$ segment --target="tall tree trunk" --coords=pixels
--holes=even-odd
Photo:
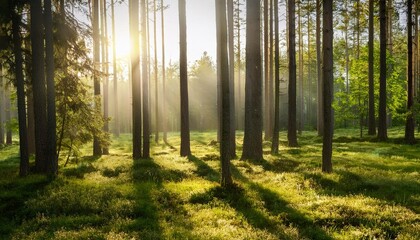
[[[160,117],[159,110],[159,106],[158,85],[158,68],[157,47],[157,22],[156,24],[157,16],[156,18],[157,10],[157,5],[156,0],[154,0],[154,11],[153,15],[154,23],[153,21],[154,27],[154,68],[155,88],[155,141],[157,144],[159,140],[160,120],[159,115]]]
[[[98,74],[100,61],[100,46],[99,13],[100,15],[99,6],[99,0],[93,0],[93,20],[92,24],[93,38],[93,50],[94,72],[93,76],[94,84],[95,108],[96,111],[99,112],[101,111],[101,103],[100,99],[101,95],[100,82],[100,78]],[[101,156],[102,154],[101,144],[98,136],[94,133],[93,144],[93,156]],[[35,94],[34,97],[35,99]]]
[[[374,0],[369,0],[369,41],[368,45],[369,51],[368,61],[369,67],[369,77],[368,75],[369,81],[369,105],[368,130],[368,134],[371,135],[376,135],[375,109],[374,86]]]
[[[140,69],[140,62],[139,39],[139,0],[130,0],[129,3],[129,18],[131,45],[131,65],[132,93],[132,111],[133,123],[132,132],[133,140],[133,158],[137,159],[141,158],[141,151],[142,141],[141,136],[142,124],[141,101]]]
[[[148,62],[147,55],[148,47],[147,43],[150,41],[147,41],[147,23],[148,19],[146,13],[148,6],[145,0],[140,0],[141,18],[141,36],[142,52],[141,50],[142,58],[142,72],[141,70],[142,75],[143,105],[143,158],[150,158],[150,129],[149,108],[149,95]]]
[[[3,75],[3,67],[1,63],[0,64],[0,146],[5,144],[5,122],[4,120],[6,118],[4,117],[5,113],[5,83]]]
[[[279,152],[279,113],[280,101],[279,103],[280,89],[280,81],[279,66],[280,68],[279,55],[280,52],[279,47],[279,27],[278,4],[278,0],[274,0],[274,24],[275,46],[275,55],[274,59],[275,79],[275,90],[274,97],[275,95],[274,114],[274,121],[273,134],[271,150],[271,154],[278,154]]]
[[[245,126],[242,159],[251,159],[258,160],[263,159],[262,152],[262,92],[261,69],[260,19],[260,1],[251,0],[247,0],[246,9],[247,7],[246,26],[247,37],[246,44],[246,74],[245,97]]]
[[[413,106],[414,102],[414,92],[413,69],[413,35],[412,30],[414,25],[413,22],[413,16],[412,12],[413,8],[413,4],[412,0],[407,0],[407,53],[408,51],[407,58],[407,116],[405,130],[405,141],[411,144],[415,143],[414,131],[415,127],[414,120]]]
[[[47,131],[47,152],[46,154],[48,167],[47,168],[47,173],[55,176],[58,172],[58,159],[56,153],[56,125],[56,116],[55,93],[55,82],[54,78],[55,74],[54,56],[53,41],[53,25],[51,0],[44,0],[45,31],[46,57],[46,73],[47,95],[47,122],[48,126]]]
[[[179,0],[179,18],[180,50],[180,81],[181,119],[181,143],[180,156],[187,156],[191,155],[190,144],[189,121],[189,113],[188,88],[188,84],[187,45],[187,36],[186,27],[187,29],[186,20],[186,4],[185,0]]]
[[[20,34],[20,21],[21,23],[20,14],[15,13],[15,8],[12,11],[12,20],[13,42],[13,49],[15,57],[15,66],[16,86],[17,90],[18,112],[19,135],[20,157],[20,163],[19,176],[26,176],[29,172],[29,157],[28,150],[26,118],[25,99],[25,87],[23,71],[22,41]]]
[[[298,133],[301,134],[303,129],[304,123],[304,96],[303,75],[303,41],[302,26],[303,24],[301,18],[301,8],[302,8],[300,0],[297,1],[298,7],[298,36],[299,40],[298,47],[298,53],[299,61],[298,65],[299,69],[299,73],[298,77],[299,77],[299,85],[298,115]]]
[[[46,154],[46,141],[47,125],[46,102],[45,76],[44,67],[45,60],[44,55],[44,42],[43,38],[44,34],[42,21],[43,17],[41,0],[30,1],[30,9],[31,13],[30,16],[31,32],[32,54],[32,77],[34,106],[35,112],[34,110],[35,130],[35,142],[36,146],[35,167],[38,172],[46,173],[47,169]]]
[[[386,12],[386,0],[379,0],[379,7],[380,29],[380,78],[379,101],[379,113],[378,136],[378,140],[383,141],[387,140],[387,122],[386,103],[387,95],[386,88],[387,66],[386,61],[387,39]]]
[[[167,119],[168,114],[166,110],[167,97],[166,94],[166,77],[165,56],[165,24],[164,17],[164,2],[165,1],[161,0],[161,22],[162,42],[162,93],[163,97],[162,102],[162,115],[163,113],[162,120],[163,118],[162,126],[163,136],[163,140],[167,145],[167,125],[168,117]]]
[[[7,83],[5,86],[5,111],[5,118],[6,123],[8,126],[6,129],[6,145],[12,145],[12,129],[10,126],[10,124],[12,120],[11,115],[12,111],[11,98],[10,87]]]
[[[230,141],[229,145],[230,149],[230,155],[232,159],[236,157],[236,135],[235,112],[235,86],[234,81],[235,77],[234,74],[235,70],[234,55],[234,5],[233,0],[227,0],[227,16],[228,22],[227,20],[228,32],[228,41],[229,49],[228,47],[229,70],[229,86],[230,92],[229,90],[230,104]]]
[[[220,146],[221,168],[221,183],[222,187],[230,187],[233,183],[230,168],[230,160],[232,155],[230,147],[231,141],[231,115],[230,82],[229,56],[228,49],[228,36],[227,32],[228,28],[226,18],[226,0],[216,0],[216,23],[218,33],[217,44],[220,45],[218,56],[222,57],[218,60],[220,63],[220,71],[221,81],[222,105],[221,138]]]
[[[270,124],[271,118],[270,120],[269,93],[270,90],[269,87],[270,71],[269,73],[270,66],[270,62],[269,35],[269,0],[264,0],[263,13],[264,22],[263,24],[264,28],[263,32],[264,32],[264,60],[264,131],[264,135],[265,140],[270,140],[271,133]]]
[[[242,100],[242,86],[241,82],[242,78],[241,73],[241,65],[242,67],[241,58],[241,34],[240,13],[240,1],[238,0],[237,2],[236,11],[237,17],[238,19],[236,23],[237,37],[237,60],[238,74],[237,79],[238,85],[237,90],[238,88],[238,95],[237,100],[238,98],[237,119],[237,125],[238,129],[242,129],[242,125],[243,120],[242,115],[242,107],[243,109]]]
[[[103,0],[102,5],[102,16],[101,20],[102,24],[102,36],[101,40],[102,50],[102,69],[104,73],[103,86],[103,99],[104,107],[103,105],[104,117],[104,132],[107,133],[109,132],[109,124],[108,120],[109,116],[109,58],[108,37],[107,14],[107,7],[106,5],[107,1]],[[103,146],[102,150],[104,155],[108,155],[109,151],[108,146]]]
[[[309,0],[307,4],[307,8],[308,6],[307,15],[307,34],[308,62],[308,70],[307,87],[308,91],[307,106],[307,121],[311,127],[313,123],[312,115],[313,117],[312,110],[312,74],[312,66],[311,45],[311,23],[310,25],[311,17],[311,9],[310,5],[311,3]]]
[[[112,41],[113,61],[113,92],[114,98],[113,96],[114,110],[114,136],[119,137],[120,132],[119,117],[119,113],[118,92],[118,81],[117,77],[118,75],[117,70],[116,49],[116,44],[115,17],[115,13],[114,8],[115,0],[111,0],[111,6],[112,26]]]
[[[323,118],[323,109],[322,96],[323,92],[322,88],[323,86],[322,69],[321,46],[321,2],[320,0],[316,0],[316,43],[317,65],[317,126],[318,136],[322,136],[323,134],[323,129],[324,125]]]
[[[34,116],[34,112],[33,93],[32,88],[31,86],[27,86],[26,97],[27,95],[27,126],[28,146],[28,154],[30,155],[35,154],[35,147],[36,149],[35,142],[35,133]]]
[[[324,121],[323,147],[322,152],[322,171],[328,173],[332,172],[332,150],[333,128],[332,102],[333,98],[333,5],[332,0],[324,0],[323,5],[323,51],[323,79],[324,77],[323,86],[323,99]]]
[[[288,106],[288,142],[289,146],[294,147],[298,146],[297,140],[297,136],[296,131],[297,131],[296,120],[296,51],[295,16],[295,0],[288,0],[288,11],[289,41],[288,45],[289,55],[289,78],[288,99],[289,97]]]

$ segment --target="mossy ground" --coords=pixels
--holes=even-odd
[[[169,141],[173,147],[162,144],[152,144],[152,159],[131,160],[131,137],[126,135],[114,139],[110,150],[111,154],[100,158],[89,157],[90,145],[83,150],[86,156],[75,159],[66,167],[61,166],[59,176],[53,180],[36,174],[22,179],[17,176],[19,159],[17,145],[0,149],[0,239],[324,239],[420,239],[420,145],[407,145],[402,142],[403,131],[399,127],[389,131],[390,140],[386,143],[379,143],[369,138],[359,139],[357,130],[337,130],[335,134],[333,161],[334,172],[330,174],[321,173],[321,154],[322,142],[315,132],[305,132],[299,138],[300,148],[290,148],[286,146],[285,133],[281,133],[281,147],[279,156],[269,156],[269,142],[264,142],[265,161],[244,161],[236,159],[232,161],[232,171],[236,186],[230,189],[221,189],[218,184],[220,168],[217,145],[214,141],[216,137],[214,132],[191,133],[192,157],[186,158],[179,157],[179,134],[169,134]],[[243,134],[239,131],[237,139],[239,156]]]

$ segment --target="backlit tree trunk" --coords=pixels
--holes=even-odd
[[[369,77],[368,75],[369,81],[369,100],[368,133],[370,135],[375,135],[376,133],[375,111],[374,84],[374,0],[369,0],[369,41],[368,45],[369,51],[368,61],[369,67]]]
[[[408,112],[406,120],[405,133],[405,139],[408,143],[413,144],[415,143],[414,130],[415,126],[414,121],[413,105],[414,101],[414,92],[413,69],[413,34],[412,30],[414,25],[413,22],[412,12],[413,8],[413,4],[412,0],[408,0],[407,3],[407,44],[407,53],[408,51],[407,58],[407,112]]]
[[[187,36],[186,27],[187,29],[186,20],[186,4],[185,0],[179,0],[178,7],[179,5],[179,32],[180,40],[179,38],[180,46],[180,96],[181,104],[180,102],[181,112],[181,143],[180,156],[187,156],[191,155],[190,146],[189,120],[189,116],[188,85],[188,81],[187,48]]]
[[[47,169],[46,153],[47,141],[46,137],[47,129],[46,97],[44,62],[45,64],[44,51],[44,30],[42,22],[43,17],[41,0],[30,1],[30,16],[31,32],[32,54],[32,78],[34,106],[35,111],[34,112],[36,155],[35,156],[35,167],[37,172],[45,173]]]
[[[246,8],[247,7],[246,44],[246,74],[245,97],[245,126],[242,159],[250,159],[259,160],[263,158],[262,153],[262,92],[261,69],[260,18],[260,1],[251,0],[247,0]]]
[[[150,137],[149,139],[150,131],[149,106],[149,83],[148,74],[149,70],[147,54],[148,52],[147,30],[147,23],[148,19],[146,14],[148,5],[145,0],[140,0],[141,18],[141,42],[142,48],[141,52],[142,60],[142,79],[143,101],[143,158],[150,158]]]
[[[332,149],[333,127],[332,102],[333,98],[333,5],[332,0],[324,0],[323,5],[323,39],[322,43],[323,51],[323,80],[323,94],[324,124],[323,144],[322,155],[322,171],[328,173],[332,172]]]
[[[133,140],[133,159],[137,159],[141,158],[141,147],[142,143],[141,134],[142,127],[141,100],[140,70],[140,63],[139,40],[139,0],[129,0],[129,18],[131,45],[131,68],[132,90],[132,109],[133,125],[132,130]]]
[[[100,78],[98,75],[100,60],[100,44],[99,21],[99,13],[100,15],[99,6],[99,0],[93,0],[93,20],[92,24],[93,38],[93,53],[94,71],[93,75],[94,85],[95,107],[96,111],[100,112],[101,110],[100,91],[101,93],[100,86]],[[94,133],[93,146],[93,156],[102,156],[102,151],[100,141],[98,137]],[[35,99],[35,94],[34,97]]]
[[[288,45],[289,55],[289,78],[288,99],[289,97],[288,106],[288,142],[289,146],[294,147],[298,147],[296,129],[297,131],[296,120],[296,47],[295,45],[296,41],[295,30],[295,0],[288,0],[288,19],[289,33],[288,31],[289,37]]]
[[[272,143],[271,150],[272,154],[278,154],[279,150],[279,115],[280,111],[279,110],[280,105],[279,107],[280,85],[280,78],[279,69],[280,65],[279,58],[279,27],[278,4],[278,0],[274,0],[274,24],[275,46],[275,55],[274,59],[275,79],[275,91],[274,96],[275,100],[274,109],[274,123]]]
[[[379,112],[378,135],[378,140],[383,141],[387,140],[387,122],[386,101],[387,97],[386,86],[387,68],[386,57],[387,43],[387,39],[386,34],[387,36],[386,7],[386,0],[379,0],[379,7],[380,29],[380,78],[379,101]]]
[[[324,124],[323,119],[323,111],[322,94],[323,90],[322,89],[323,86],[322,69],[321,44],[321,2],[320,0],[316,0],[316,41],[317,63],[317,126],[318,136],[322,136],[323,134],[323,128]]]
[[[222,187],[229,187],[233,184],[230,168],[231,151],[230,146],[231,140],[230,136],[231,132],[231,104],[230,95],[231,91],[230,86],[230,80],[228,44],[228,40],[226,14],[226,0],[216,0],[216,27],[218,32],[217,43],[220,51],[217,55],[221,58],[217,60],[220,62],[220,69],[221,85],[221,104],[222,111],[220,152],[221,164],[221,183]]]
[[[13,42],[13,48],[15,59],[15,72],[17,93],[18,109],[19,138],[20,154],[20,163],[19,176],[26,176],[29,172],[29,159],[28,150],[27,133],[26,118],[25,95],[25,87],[23,71],[22,41],[20,34],[20,24],[21,20],[19,14],[15,13],[15,8],[12,11],[12,20]]]

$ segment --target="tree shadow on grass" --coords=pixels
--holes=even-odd
[[[299,168],[300,163],[296,161],[283,156],[277,158],[272,161],[268,161],[264,159],[260,160],[246,160],[246,162],[256,165],[262,166],[265,171],[269,171],[277,173],[291,172],[295,171],[298,166]]]
[[[280,239],[287,239],[291,237],[285,233],[285,229],[279,223],[267,216],[265,212],[256,207],[246,194],[244,189],[236,185],[230,188],[214,187],[205,192],[192,195],[190,199],[191,203],[207,204],[216,198],[226,203],[238,212],[242,214],[250,225],[261,230],[266,230]],[[243,184],[247,185],[252,190],[256,192],[264,203],[265,209],[271,214],[276,215],[281,217],[285,225],[289,225],[297,226],[300,235],[313,239],[332,239],[320,228],[314,225],[314,222],[296,210],[288,206],[288,202],[280,198],[276,193],[257,184],[251,181],[247,178],[235,167],[231,165],[232,175]],[[199,168],[204,169],[203,173],[210,173],[215,176],[219,176],[219,174],[204,162],[196,158],[191,159]],[[215,180],[213,177],[208,180]]]
[[[178,182],[188,177],[188,175],[181,171],[164,169],[153,161],[153,159],[139,159],[134,161],[132,173],[132,177],[135,190],[135,194],[136,208],[133,216],[134,222],[127,226],[128,230],[139,232],[140,239],[164,239],[161,221],[167,222],[167,224],[173,225],[177,230],[169,233],[171,238],[179,238],[178,234],[185,236],[189,236],[189,232],[191,225],[188,220],[187,213],[183,206],[182,200],[175,194],[163,187],[163,182]]]
[[[375,178],[366,178],[350,171],[338,170],[334,172],[339,175],[339,180],[335,181],[325,177],[325,175],[318,173],[305,173],[304,177],[311,180],[317,187],[317,191],[323,194],[342,196],[355,195],[359,194],[386,201],[392,203],[397,203],[410,209],[417,213],[420,213],[420,201],[418,197],[420,194],[420,183],[413,181],[388,179],[375,176]]]
[[[0,161],[0,235],[0,239],[8,239],[10,236],[23,221],[25,218],[25,202],[30,199],[36,197],[37,193],[51,183],[51,179],[42,175],[31,174],[24,178],[18,176],[20,158],[17,156],[12,156],[4,160]]]
[[[209,181],[217,182],[219,181],[221,177],[219,172],[215,170],[202,160],[193,155],[190,155],[188,158],[190,162],[192,162],[198,168],[195,170],[195,174],[199,175],[198,176],[203,178]]]

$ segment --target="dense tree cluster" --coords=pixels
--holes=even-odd
[[[307,130],[316,130],[323,141],[322,172],[332,172],[332,146],[334,128],[358,127],[362,138],[366,126],[368,135],[376,135],[379,141],[387,141],[387,128],[392,125],[405,125],[405,140],[411,144],[415,143],[414,133],[419,107],[419,57],[418,18],[419,4],[417,0],[400,1],[382,0],[377,2],[372,0],[342,1],[215,0],[217,55],[216,64],[206,53],[189,68],[188,64],[186,0],[178,0],[180,54],[178,62],[165,64],[165,1],[128,0],[131,54],[127,65],[116,58],[115,5],[120,3],[113,0],[74,1],[70,0],[50,1],[12,1],[2,0],[0,16],[0,144],[12,144],[12,130],[19,130],[21,165],[20,173],[23,177],[30,172],[29,156],[35,154],[34,171],[51,175],[56,175],[65,148],[68,162],[71,157],[77,157],[80,146],[93,140],[93,155],[109,154],[110,131],[117,135],[128,132],[132,134],[132,153],[134,159],[151,158],[150,138],[153,133],[155,142],[159,142],[161,132],[166,145],[168,131],[181,131],[180,156],[191,156],[190,130],[218,130],[223,187],[233,185],[230,168],[230,160],[236,157],[236,130],[244,130],[241,159],[263,160],[263,141],[271,141],[271,154],[279,155],[279,131],[287,128],[287,142],[290,147],[299,147],[298,137]],[[108,31],[108,21],[111,15],[111,35]],[[83,21],[74,11],[88,19]],[[17,123],[11,116],[17,112]],[[158,44],[158,33],[163,41]],[[158,57],[158,47],[163,55]],[[157,24],[159,13],[161,26]],[[125,109],[122,104],[131,106]]]

